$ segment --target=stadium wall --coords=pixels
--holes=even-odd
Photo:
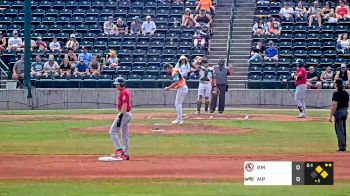
[[[36,109],[88,109],[115,108],[117,91],[113,89],[33,89],[33,99],[26,99],[27,92],[24,88],[20,90],[0,90],[0,110],[13,110]],[[273,90],[247,89],[239,89],[235,90],[230,90],[226,95],[226,105],[229,107],[249,107],[272,108],[295,108],[295,104],[291,94],[288,90],[275,89]],[[133,103],[134,107],[174,108],[175,91],[164,92],[162,89],[132,89]],[[331,100],[333,90],[309,90],[307,93],[307,106],[310,108],[328,108]],[[184,107],[195,107],[195,103],[197,98],[197,90],[190,90],[186,97]]]

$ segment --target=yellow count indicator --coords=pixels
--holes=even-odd
[[[326,178],[328,175],[329,174],[325,171],[323,171],[320,175],[324,178]]]
[[[315,169],[316,172],[321,173],[323,169],[319,164]]]

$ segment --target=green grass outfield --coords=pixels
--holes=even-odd
[[[336,138],[332,124],[325,122],[296,122],[248,121],[218,120],[192,122],[190,123],[214,124],[220,126],[247,128],[252,128],[257,131],[235,135],[218,135],[212,134],[190,135],[133,135],[131,139],[131,151],[133,155],[214,154],[251,154],[333,152],[336,147]],[[15,195],[25,196],[30,195],[36,196],[67,195],[194,195],[350,195],[350,182],[345,181],[339,182],[334,186],[330,186],[268,187],[245,187],[239,182],[230,182],[170,180],[163,181],[139,179],[135,180],[93,181],[0,181],[0,196]],[[0,154],[105,154],[111,152],[112,146],[108,133],[89,133],[70,131],[74,128],[83,128],[95,126],[107,126],[111,125],[111,120],[80,120],[68,118],[57,119],[48,117],[43,118],[36,115],[47,114],[105,114],[115,113],[115,110],[59,110],[57,111],[0,111],[2,115],[20,114],[27,115],[35,115],[30,119],[0,119]],[[296,110],[230,110],[226,113],[244,114],[265,113],[297,115]],[[309,112],[309,116],[328,116],[328,111],[314,111]],[[165,120],[156,120],[140,121],[136,120],[132,123],[140,124],[161,123]],[[159,110],[150,110],[142,109],[134,112],[159,112]],[[173,110],[161,110],[167,112],[175,113]]]

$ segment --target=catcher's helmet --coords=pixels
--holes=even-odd
[[[304,61],[301,59],[297,59],[295,62],[296,66],[299,67],[304,66]]]
[[[125,79],[122,77],[118,77],[114,80],[113,84],[116,85],[120,85],[124,86],[125,84]]]

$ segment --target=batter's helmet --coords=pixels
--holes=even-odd
[[[125,79],[122,77],[118,77],[114,80],[113,84],[115,85],[119,85],[124,86],[125,84]]]
[[[304,66],[304,61],[301,59],[297,59],[295,62],[296,66],[299,67]]]

